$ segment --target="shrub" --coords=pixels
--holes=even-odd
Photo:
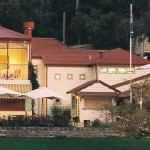
[[[102,122],[98,119],[94,119],[96,120],[92,121],[92,127],[99,127],[101,123]]]
[[[63,107],[59,106],[53,106],[51,109],[52,112],[51,113],[54,127],[55,126],[60,127],[64,127],[68,126],[71,118],[70,111],[70,109],[68,108]]]
[[[8,118],[0,118],[0,126],[5,127],[26,127],[31,126],[29,127],[33,126],[46,127],[54,126],[53,125],[53,123],[51,118],[49,117],[44,117],[32,116],[34,117],[28,116],[17,116],[13,117],[9,116]]]
[[[102,122],[98,119],[94,119],[96,120],[92,121],[91,125],[92,123],[92,127],[106,128],[112,127],[111,126],[111,124],[110,123],[106,123]]]
[[[145,136],[149,136],[150,134],[150,113],[149,111],[145,109],[140,109],[135,107],[127,106],[129,107],[125,107],[121,109],[120,110],[120,116],[118,120],[115,124],[116,129],[120,130],[121,132],[125,132],[130,136],[132,136],[138,138]]]

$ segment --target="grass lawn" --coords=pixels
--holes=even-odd
[[[138,140],[130,138],[118,138],[109,137],[105,138],[0,138],[0,150],[150,150],[150,140],[148,139],[142,139]]]

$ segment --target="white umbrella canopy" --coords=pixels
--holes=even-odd
[[[34,99],[43,98],[52,98],[50,99],[54,98],[63,99],[63,97],[55,92],[45,87],[39,87],[39,88],[32,91],[28,92],[23,95],[25,95],[29,97]]]
[[[136,70],[139,70],[150,69],[150,64],[147,64],[136,68]]]
[[[0,96],[21,96],[23,94],[6,88],[1,86],[0,87]]]

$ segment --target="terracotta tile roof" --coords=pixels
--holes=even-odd
[[[81,92],[80,95],[83,96],[96,96],[109,97],[114,97],[115,96],[116,98],[117,94],[114,92]]]
[[[43,61],[45,65],[61,65],[74,66],[83,65],[81,66],[89,65],[93,64],[95,60],[101,57],[104,52],[106,53],[108,51],[100,50],[83,50],[71,48],[56,40],[57,39],[45,38],[33,38],[32,41],[32,50],[31,52],[32,58],[42,58]]]
[[[70,51],[58,51],[47,53],[47,55],[42,55],[43,60],[44,64],[49,65],[70,65],[68,66],[73,65],[73,66],[80,65],[90,65],[94,63],[95,59],[99,58],[100,56],[101,55],[97,52],[83,51],[82,50],[78,51],[68,50]]]
[[[42,56],[44,64],[47,65],[60,65],[58,66],[62,65],[65,66],[63,65],[72,66],[83,66],[87,65],[88,66],[90,65],[92,60],[91,61],[88,55],[83,55],[81,56],[77,54],[59,54],[55,55],[57,54],[53,54],[45,56],[44,54],[43,58]]]
[[[53,38],[43,38],[33,37],[32,40],[32,51],[36,51],[51,50],[58,50],[70,48],[68,46]]]
[[[98,65],[129,65],[130,61],[130,55],[129,51],[123,50],[125,49],[118,48],[113,50],[110,50],[109,54],[108,52],[107,55],[103,55],[105,56],[101,59],[96,60],[95,64],[96,63]],[[150,63],[150,61],[144,59],[140,57],[135,55],[134,53],[132,56],[132,65],[142,65]]]
[[[45,65],[66,65],[71,66],[86,65],[95,65],[93,64],[102,65],[129,65],[129,52],[120,48],[112,50],[83,50],[71,48],[53,38],[32,38],[32,48],[31,55],[32,53],[32,58],[42,58]],[[142,58],[138,56],[134,55],[133,54],[132,61],[133,59],[132,64],[135,65],[144,65],[150,63],[149,61]]]
[[[130,83],[130,81],[121,82],[121,83],[113,85],[114,86],[109,85],[106,83],[100,80],[98,82],[95,78],[94,80],[89,81],[74,88],[67,92],[67,94],[72,93],[80,93],[80,95],[85,96],[110,96],[125,97],[129,97],[129,90],[121,92],[121,91],[116,88],[126,85]],[[99,83],[113,90],[115,92],[107,92],[109,91],[104,92],[98,91],[100,92],[83,92],[81,91],[89,86],[91,86],[95,83]],[[132,79],[132,82],[134,82],[142,80],[148,77],[150,77],[150,74],[149,74],[136,78]]]
[[[21,41],[22,40],[32,40],[29,38],[25,35],[21,33],[19,33],[14,31],[1,26],[0,27],[0,40],[17,40]]]
[[[77,93],[81,91],[83,89],[87,88],[87,87],[92,85],[96,83],[97,83],[101,84],[114,91],[115,92],[119,92],[120,94],[120,91],[111,86],[104,82],[103,81],[94,79],[95,80],[92,80],[80,85],[81,86],[78,86],[71,90],[67,92],[67,94],[72,93]]]
[[[145,79],[149,77],[150,77],[150,74],[147,74],[133,79],[132,78],[132,83],[135,82]],[[111,86],[115,88],[116,88],[126,85],[130,83],[130,80],[128,80],[114,85]]]

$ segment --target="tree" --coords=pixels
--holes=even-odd
[[[0,0],[0,23],[1,25],[20,32],[23,32],[22,25],[23,21],[29,21],[31,20],[35,22],[35,28],[33,31],[33,35],[36,36],[53,37],[58,39],[62,42],[62,26],[63,18],[62,16],[63,12],[66,12],[66,40],[69,45],[78,43],[76,42],[80,40],[80,43],[92,43],[96,48],[103,49],[110,49],[118,47],[129,49],[129,25],[130,9],[129,5],[132,1],[133,5],[134,27],[134,38],[139,37],[146,37],[150,37],[150,23],[149,19],[150,15],[150,2],[147,0],[129,0],[123,1],[119,0],[115,0],[115,2],[111,0],[93,0],[95,1],[83,0],[79,2],[78,12],[76,9],[76,1],[64,0],[30,0],[30,2],[27,0]]]
[[[40,86],[39,85],[37,78],[37,70],[33,64],[31,62],[29,65],[30,70],[30,74],[29,77],[30,75],[30,80],[32,84],[32,90],[36,89]]]
[[[71,29],[74,36],[71,36],[74,38],[70,38],[74,40],[74,44],[78,44],[79,45],[83,43],[87,40],[85,34],[85,15],[83,14],[79,11],[77,11],[75,15],[72,19],[70,26]]]
[[[22,27],[23,18],[24,14],[21,8],[21,5],[20,0],[1,0],[0,5],[0,24],[3,26],[13,29],[17,31],[21,31]]]
[[[39,85],[37,78],[37,70],[33,64],[31,62],[29,65],[29,76],[32,86],[32,90],[36,89],[40,86]],[[35,105],[35,102],[33,98],[32,100],[32,105],[31,103],[32,107],[32,115],[35,115],[34,109]]]
[[[132,84],[133,101],[134,99],[135,103],[137,106],[141,103],[142,106],[143,104],[143,108],[148,110],[149,112],[150,110],[150,99],[149,101],[150,93],[150,79],[145,79],[145,80],[139,83]]]
[[[143,136],[149,136],[150,134],[150,99],[149,101],[150,93],[150,80],[148,79],[147,79],[142,82],[133,84],[132,86],[132,90],[133,96],[134,104],[129,103],[125,105],[121,106],[118,106],[111,110],[113,115],[115,114],[115,115],[119,117],[118,121],[116,122],[115,123],[115,127],[121,131],[121,132],[125,132],[129,135],[139,138]],[[142,100],[143,107],[139,107],[141,100]]]
[[[122,109],[121,112],[123,113],[124,111],[124,113],[120,119],[116,122],[115,127],[121,131],[122,132],[126,132],[128,136],[129,135],[137,138],[145,137],[143,136],[149,136],[150,134],[150,112],[145,109],[133,108],[133,106],[129,106],[129,104],[127,107]]]

